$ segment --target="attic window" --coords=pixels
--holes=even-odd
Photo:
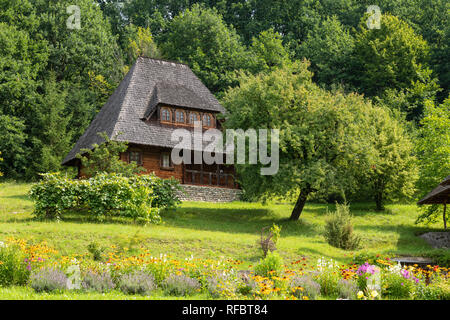
[[[209,114],[204,114],[203,117],[203,125],[207,127],[212,127],[212,116]]]
[[[177,110],[175,114],[176,122],[179,123],[185,123],[185,115],[184,111],[180,110]]]
[[[195,121],[199,121],[200,119],[199,114],[196,112],[191,112],[190,115],[189,123],[194,124]]]
[[[161,121],[167,122],[171,122],[171,113],[169,109],[167,108],[162,108],[161,111]]]

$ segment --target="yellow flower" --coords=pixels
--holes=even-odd
[[[376,290],[372,290],[371,292],[371,296],[372,298],[376,298],[378,296],[378,292]]]
[[[360,290],[357,294],[357,298],[360,299],[362,299],[364,297],[364,293],[361,291]]]
[[[304,300],[308,300],[310,299],[306,296],[302,296],[302,299]]]

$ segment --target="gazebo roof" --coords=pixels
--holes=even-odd
[[[450,205],[450,175],[449,175],[434,189],[422,199],[417,203],[419,204],[440,204],[449,203]]]

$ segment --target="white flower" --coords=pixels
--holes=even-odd
[[[6,244],[4,242],[0,241],[0,247],[6,247]]]

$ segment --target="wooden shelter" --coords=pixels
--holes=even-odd
[[[450,201],[450,174],[434,189],[418,202],[419,205],[428,204],[443,204],[444,206],[443,218],[444,222],[444,228],[446,228],[446,206]]]

